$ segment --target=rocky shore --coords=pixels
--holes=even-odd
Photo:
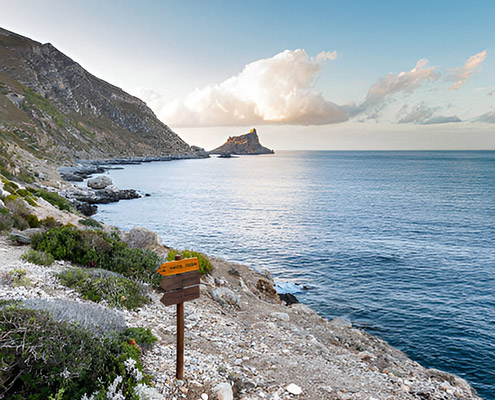
[[[0,299],[39,300],[76,303],[104,309],[129,326],[149,327],[160,340],[148,351],[143,353],[143,362],[146,372],[153,376],[153,388],[149,398],[164,399],[220,399],[269,399],[410,400],[414,399],[433,400],[479,399],[473,389],[461,378],[438,370],[426,369],[383,341],[339,319],[328,321],[302,304],[285,305],[275,291],[270,275],[258,273],[245,266],[213,258],[213,274],[202,277],[200,298],[185,304],[185,375],[182,381],[175,380],[175,307],[165,307],[160,302],[161,292],[155,291],[149,292],[153,302],[134,311],[112,309],[83,300],[77,292],[62,285],[54,274],[74,267],[68,262],[58,261],[47,267],[32,264],[20,258],[29,247],[15,245],[4,236],[0,236]],[[77,224],[79,216],[56,209],[47,203],[41,202],[31,210],[41,218],[49,214],[64,223],[70,222]],[[165,256],[167,249],[154,234],[148,233],[154,240],[136,241],[132,245],[146,246]],[[26,270],[26,285],[15,285],[8,279],[9,273],[16,269]],[[124,234],[129,242],[133,240],[130,234]]]

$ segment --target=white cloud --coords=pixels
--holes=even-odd
[[[433,115],[434,110],[428,107],[427,107],[425,103],[422,103],[415,106],[413,110],[409,111],[406,115],[403,116],[396,122],[400,124],[411,123],[416,123],[421,122],[429,118]],[[408,106],[404,106],[400,111],[400,114],[407,111]]]
[[[422,125],[431,125],[447,123],[453,123],[462,122],[460,118],[456,115],[449,116],[437,115],[432,115],[439,109],[438,107],[434,108],[429,107],[423,102],[416,105],[411,111],[407,112],[408,106],[407,105],[403,106],[399,113],[400,114],[408,112],[396,122],[402,124],[407,124],[412,123]]]
[[[422,85],[425,81],[434,81],[438,79],[440,75],[435,72],[435,67],[426,67],[428,60],[424,59],[420,59],[414,68],[407,72],[401,72],[397,75],[390,73],[378,80],[369,90],[363,105],[366,108],[381,102],[387,97],[398,92],[406,92],[411,93]]]
[[[472,56],[467,60],[463,67],[459,67],[454,69],[449,77],[447,77],[447,80],[454,81],[454,83],[449,89],[453,90],[457,90],[464,85],[466,81],[471,75],[479,70],[481,66],[487,55],[487,50],[485,50]]]
[[[313,86],[317,75],[325,60],[336,60],[337,52],[321,52],[315,57],[309,57],[304,49],[287,50],[271,58],[258,60],[245,66],[241,73],[218,84],[195,90],[181,102],[176,101],[168,104],[158,111],[159,116],[169,124],[179,126],[226,126],[230,125],[283,124],[318,125],[345,121],[348,117],[344,109],[332,102],[327,100]]]

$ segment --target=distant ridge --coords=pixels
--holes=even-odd
[[[233,137],[229,137],[226,143],[219,147],[209,152],[211,154],[215,154],[226,155],[230,154],[235,155],[246,155],[269,154],[274,154],[274,151],[267,148],[261,145],[259,138],[257,134],[256,129],[253,128],[249,133],[242,135]]]
[[[141,100],[94,76],[49,43],[43,44],[4,29],[0,28],[0,144],[9,152],[14,151],[12,146],[23,149],[38,158],[51,160],[57,163],[66,163],[78,159],[125,158],[193,154],[200,149],[191,147],[156,117],[152,110]],[[0,158],[7,169],[11,168],[8,161],[15,158],[13,154],[1,154]]]

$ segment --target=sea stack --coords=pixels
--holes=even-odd
[[[226,143],[219,147],[209,152],[211,154],[217,154],[224,155],[228,154],[233,155],[247,155],[270,154],[274,154],[274,151],[267,148],[261,145],[255,128],[252,128],[249,133],[239,136],[229,137]]]

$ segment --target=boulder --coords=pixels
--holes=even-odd
[[[231,290],[225,287],[219,287],[211,290],[211,295],[213,299],[223,306],[224,305],[228,304],[232,305],[236,305],[237,307],[241,308],[241,304],[240,297]]]
[[[132,248],[146,249],[147,248],[159,245],[161,244],[161,240],[160,236],[156,233],[143,227],[133,227],[128,233],[124,239],[127,244]]]
[[[226,382],[217,385],[214,389],[216,396],[217,400],[233,400],[233,392],[232,388],[230,384]]]
[[[93,189],[104,189],[109,186],[113,185],[112,181],[109,177],[104,175],[101,175],[96,177],[92,178],[87,181],[87,186]]]

